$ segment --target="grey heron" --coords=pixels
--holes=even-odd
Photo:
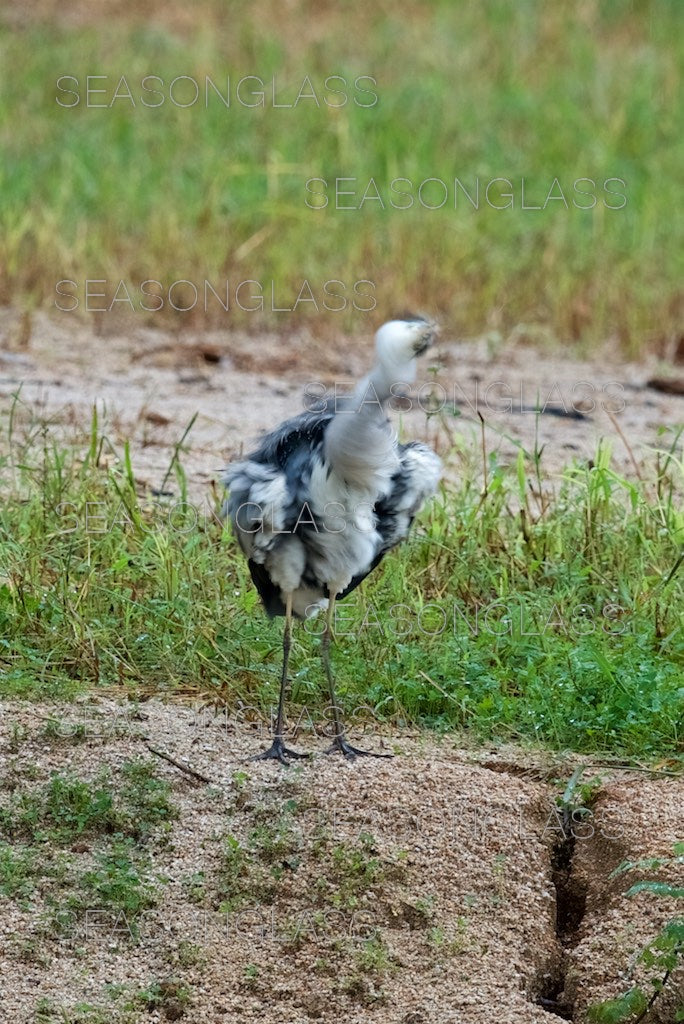
[[[307,756],[283,745],[284,708],[293,618],[304,619],[324,609],[327,616],[321,642],[321,655],[330,696],[335,736],[328,752],[339,751],[349,760],[359,755],[385,756],[351,746],[345,735],[330,663],[330,648],[335,602],[351,593],[391,549],[407,537],[413,519],[425,500],[436,491],[441,474],[441,460],[427,445],[416,441],[400,444],[387,416],[387,402],[398,393],[397,386],[414,383],[417,357],[427,350],[436,335],[435,325],[420,317],[386,322],[376,333],[376,362],[370,373],[362,379],[351,396],[321,400],[321,410],[305,412],[282,423],[264,437],[257,449],[228,467],[223,480],[230,492],[225,508],[268,617],[285,616],[279,702],[272,745],[254,759],[275,759],[286,765],[291,760]]]

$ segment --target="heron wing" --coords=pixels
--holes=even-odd
[[[230,493],[223,510],[230,518],[238,543],[247,556],[262,564],[266,553],[275,547],[282,535],[292,533],[304,515],[311,472],[316,459],[322,458],[323,437],[333,414],[325,413],[304,413],[285,422],[263,438],[258,448],[243,459],[228,466],[223,480]]]
[[[398,446],[400,466],[392,478],[392,488],[389,494],[376,503],[374,510],[377,521],[377,530],[381,537],[381,544],[368,569],[354,576],[345,590],[338,595],[338,600],[346,597],[375,569],[387,553],[407,537],[416,514],[427,498],[436,491],[442,471],[442,462],[433,450],[418,441]]]

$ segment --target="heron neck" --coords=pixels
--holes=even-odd
[[[377,363],[373,369],[359,383],[354,393],[354,405],[357,412],[367,411],[371,413],[373,409],[382,412],[385,404],[393,394],[393,385],[413,383],[415,379],[416,367],[415,359],[405,364],[388,366],[383,363]]]

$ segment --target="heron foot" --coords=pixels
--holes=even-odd
[[[266,750],[249,758],[250,761],[263,760],[277,760],[284,765],[289,765],[292,760],[303,759],[307,759],[311,757],[311,753],[301,753],[285,746],[283,740],[282,736],[275,736],[272,745]]]
[[[331,746],[324,752],[327,754],[338,752],[342,753],[345,758],[350,761],[354,760],[359,756],[366,756],[380,758],[391,758],[393,755],[389,753],[379,753],[355,747],[349,743],[344,734],[336,736]]]

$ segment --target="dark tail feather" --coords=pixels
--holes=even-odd
[[[248,564],[253,582],[258,591],[265,609],[269,618],[285,615],[286,609],[280,595],[280,590],[271,580],[264,566],[249,559]]]

